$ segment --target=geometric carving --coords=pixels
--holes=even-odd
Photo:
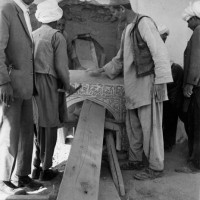
[[[111,81],[108,77],[104,76],[96,77],[89,77],[87,73],[83,70],[70,70],[70,83],[76,87],[81,83],[82,84],[82,88],[76,93],[67,98],[67,103],[68,107],[75,103],[88,99],[97,103],[103,106],[111,112],[117,122],[124,122],[125,120],[125,100],[124,96],[123,77],[119,77]]]

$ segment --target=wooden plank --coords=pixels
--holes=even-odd
[[[105,122],[105,129],[113,130],[118,131],[120,131],[120,126],[119,125],[112,122],[106,121]]]
[[[111,172],[113,180],[113,181],[118,192],[119,193],[120,193],[119,184],[116,170],[112,154],[112,149],[111,151],[110,145],[108,140],[108,136],[106,136],[106,140],[107,150],[109,162]]]
[[[112,132],[108,131],[106,133],[106,140],[108,155],[109,157],[109,161],[111,169],[111,173],[113,177],[113,182],[114,180],[115,185],[119,192],[121,196],[124,196],[125,194],[125,189],[122,175],[118,160],[116,152],[114,140]]]
[[[61,184],[59,190],[57,200],[67,200],[65,199],[74,200],[97,200],[98,196],[99,186],[99,181],[101,165],[102,149],[104,131],[105,113],[105,108],[97,104],[90,101],[86,100],[83,105],[79,119],[76,131],[75,136],[71,150],[67,163]]]
[[[100,180],[99,191],[99,195],[98,200],[121,200],[115,186],[108,170],[108,168],[104,167],[103,168],[104,174],[103,178],[102,176]]]
[[[105,119],[105,129],[112,130],[116,131],[116,148],[117,150],[121,150],[121,137],[122,133],[121,132],[121,128],[120,124],[115,123],[110,121],[106,121]]]
[[[9,195],[0,193],[0,200],[50,200],[50,196],[48,195]]]

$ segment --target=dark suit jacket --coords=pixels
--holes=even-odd
[[[27,83],[23,87],[28,89],[29,91],[26,98],[31,98],[33,91],[33,44],[30,36],[28,30],[24,17],[23,12],[20,8],[14,1],[10,0],[1,0],[0,3],[0,86],[11,81],[8,72],[8,68],[11,64],[14,69],[18,69],[22,72],[27,72],[29,78]]]
[[[183,84],[191,84],[195,86],[200,86],[200,25],[196,27],[187,45],[186,49],[184,53],[184,79]]]

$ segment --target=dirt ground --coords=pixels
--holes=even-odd
[[[144,181],[138,181],[133,179],[133,175],[137,171],[122,171],[123,176],[125,185],[126,192],[126,196],[121,198],[124,200],[200,200],[200,173],[194,174],[184,174],[175,172],[174,169],[180,166],[185,165],[187,158],[187,141],[183,133],[182,134],[183,128],[179,123],[177,138],[177,144],[171,152],[165,154],[165,172],[163,177],[154,180]],[[58,140],[54,155],[54,168],[58,168],[61,174],[52,181],[44,183],[46,188],[38,192],[38,194],[47,194],[45,195],[53,194],[54,197],[57,194],[62,177],[66,162],[70,151],[71,145],[61,144]],[[103,174],[103,171],[100,173]],[[104,169],[104,167],[101,168]]]

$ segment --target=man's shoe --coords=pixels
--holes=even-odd
[[[43,184],[36,181],[32,179],[28,176],[18,176],[18,181],[16,182],[18,182],[17,186],[20,187],[24,187],[28,188],[32,190],[37,190],[44,187]]]
[[[17,187],[12,183],[9,181],[0,181],[0,192],[2,192],[6,194],[13,195],[26,195],[26,191],[22,189]]]
[[[47,181],[51,180],[56,177],[59,173],[59,171],[58,170],[46,169],[48,170],[44,170],[40,172],[40,175],[39,180],[42,181]]]
[[[195,166],[192,161],[189,161],[186,166],[180,167],[181,168],[176,168],[175,171],[179,173],[199,173],[200,171],[200,169]]]
[[[134,174],[133,177],[138,180],[144,180],[142,181],[147,180],[149,179],[150,180],[161,177],[164,175],[163,171],[159,171],[148,168],[146,169],[145,170],[145,171],[138,173]]]
[[[42,170],[42,168],[40,167],[35,167],[32,172],[32,179],[39,179],[40,173]]]

